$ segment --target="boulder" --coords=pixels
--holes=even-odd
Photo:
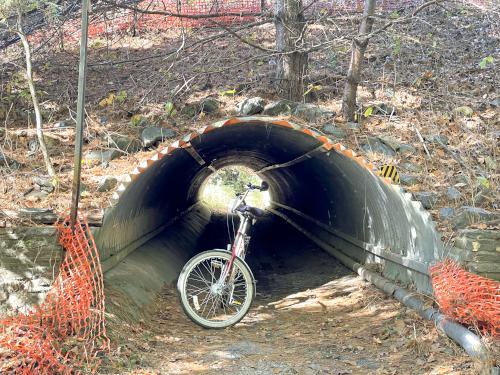
[[[91,150],[86,153],[83,158],[84,163],[85,162],[93,162],[108,163],[112,160],[117,158],[123,155],[124,153],[118,150]]]
[[[431,209],[437,202],[439,198],[437,194],[432,192],[414,192],[413,195],[414,199],[421,202],[423,207],[426,209]]]
[[[100,192],[106,192],[111,190],[116,186],[118,181],[116,177],[110,176],[105,176],[100,179],[100,180],[98,184],[97,191]]]
[[[430,143],[447,145],[449,141],[448,137],[444,135],[424,135],[424,137],[423,137],[426,141]]]
[[[405,174],[400,174],[400,183],[403,185],[409,186],[418,183],[418,179],[417,176]]]
[[[342,139],[346,137],[346,134],[344,130],[335,126],[334,124],[327,124],[322,129],[324,133],[329,135],[333,137],[338,139]]]
[[[254,115],[260,113],[264,110],[265,101],[263,98],[259,97],[254,97],[245,100],[237,105],[237,110],[238,114],[247,116]]]
[[[463,206],[457,210],[454,216],[452,217],[451,222],[454,229],[460,229],[465,228],[471,224],[476,223],[482,222],[486,222],[500,219],[500,215],[496,213],[491,212],[481,208],[468,206]]]
[[[298,104],[292,114],[297,117],[305,121],[310,122],[317,122],[323,119],[335,116],[335,112],[325,108],[312,104],[304,104],[300,103],[302,104]]]
[[[184,106],[180,111],[180,116],[187,118],[194,118],[200,111],[200,103],[189,103]]]
[[[397,149],[397,153],[398,152],[402,154],[415,154],[417,150],[416,149],[414,146],[407,144],[400,144]]]
[[[129,137],[115,134],[111,134],[104,138],[106,143],[107,143],[107,147],[111,148],[115,148],[126,153],[134,153],[142,149],[142,144],[139,139]]]
[[[141,134],[141,139],[144,147],[150,147],[154,145],[158,142],[161,142],[169,138],[175,137],[176,133],[171,129],[155,127],[148,127],[144,128]]]
[[[205,97],[207,98],[203,99],[200,105],[201,112],[208,113],[214,113],[218,111],[220,106],[220,104],[218,100],[213,97]]]
[[[264,115],[273,116],[286,115],[290,115],[297,107],[298,103],[287,100],[280,100],[268,104],[264,107],[263,112]]]
[[[417,173],[421,172],[422,168],[420,165],[408,162],[401,163],[401,168],[411,172]]]
[[[362,149],[366,152],[380,153],[389,156],[393,156],[396,154],[394,149],[392,147],[388,145],[379,138],[377,137],[367,137],[367,140],[361,145]]]
[[[39,188],[37,189],[42,190],[47,192],[50,193],[54,191],[54,186],[52,183],[52,179],[48,176],[37,176],[33,177],[33,179],[34,184]]]
[[[453,216],[455,211],[454,208],[448,207],[444,207],[439,209],[439,218],[442,220],[446,220]]]
[[[448,187],[447,190],[447,196],[448,200],[453,201],[460,199],[462,195],[460,191],[454,187]]]
[[[0,170],[5,169],[18,169],[22,167],[22,164],[13,159],[10,158],[4,153],[0,151]]]
[[[360,125],[356,122],[347,122],[347,128],[353,130],[358,130],[360,129]]]

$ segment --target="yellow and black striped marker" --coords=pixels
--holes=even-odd
[[[380,176],[390,178],[394,183],[399,184],[400,182],[400,177],[398,172],[397,171],[395,166],[391,165],[383,165],[380,169],[380,173],[379,171]]]

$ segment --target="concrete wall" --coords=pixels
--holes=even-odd
[[[58,243],[56,229],[52,227],[18,227],[14,228],[0,228],[0,316],[8,313],[25,312],[32,306],[41,302],[44,298],[58,269],[62,253],[62,249]]]

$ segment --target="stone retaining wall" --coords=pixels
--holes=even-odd
[[[58,244],[56,229],[52,227],[17,227],[13,228],[0,228],[0,316],[5,314],[26,311],[32,306],[41,302],[45,296],[58,269],[62,253],[62,247]]]
[[[460,231],[455,243],[455,247],[452,252],[466,267],[471,272],[500,281],[500,231],[490,230],[465,229]]]

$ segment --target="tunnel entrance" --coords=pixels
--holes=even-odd
[[[431,290],[427,270],[430,262],[442,257],[442,245],[428,213],[399,188],[378,177],[371,166],[353,152],[310,129],[301,128],[285,121],[262,117],[226,119],[192,133],[162,150],[138,166],[118,189],[114,197],[114,206],[107,211],[102,227],[96,235],[96,240],[101,252],[108,285],[121,285],[126,294],[141,305],[151,300],[164,283],[174,281],[183,265],[200,246],[200,242],[212,217],[212,212],[200,199],[200,190],[208,177],[224,167],[241,165],[251,169],[261,178],[269,182],[271,199],[268,209],[271,222],[281,221],[288,232],[293,227],[325,251],[332,253],[338,250],[361,263],[379,262],[385,276],[413,286],[427,294]],[[284,229],[270,231],[271,239],[283,237],[288,240],[288,235],[278,236]],[[134,283],[129,279],[134,274]],[[261,227],[264,234],[266,226]]]
[[[319,287],[331,281],[353,273],[334,258],[320,248],[312,241],[300,232],[272,214],[269,214],[256,222],[251,231],[251,239],[245,260],[249,265],[255,277],[257,289],[256,303],[270,303],[275,302],[290,295]],[[197,248],[197,252],[224,247],[229,240],[228,229],[231,225],[231,220],[223,213],[213,214],[210,222],[201,237]]]
[[[208,206],[212,211],[225,212],[235,198],[236,194],[244,192],[248,183],[259,187],[263,181],[252,169],[239,165],[234,165],[221,168],[208,177],[202,184],[199,191],[199,200]],[[268,191],[250,191],[246,200],[248,205],[262,209],[270,206],[271,197]]]

